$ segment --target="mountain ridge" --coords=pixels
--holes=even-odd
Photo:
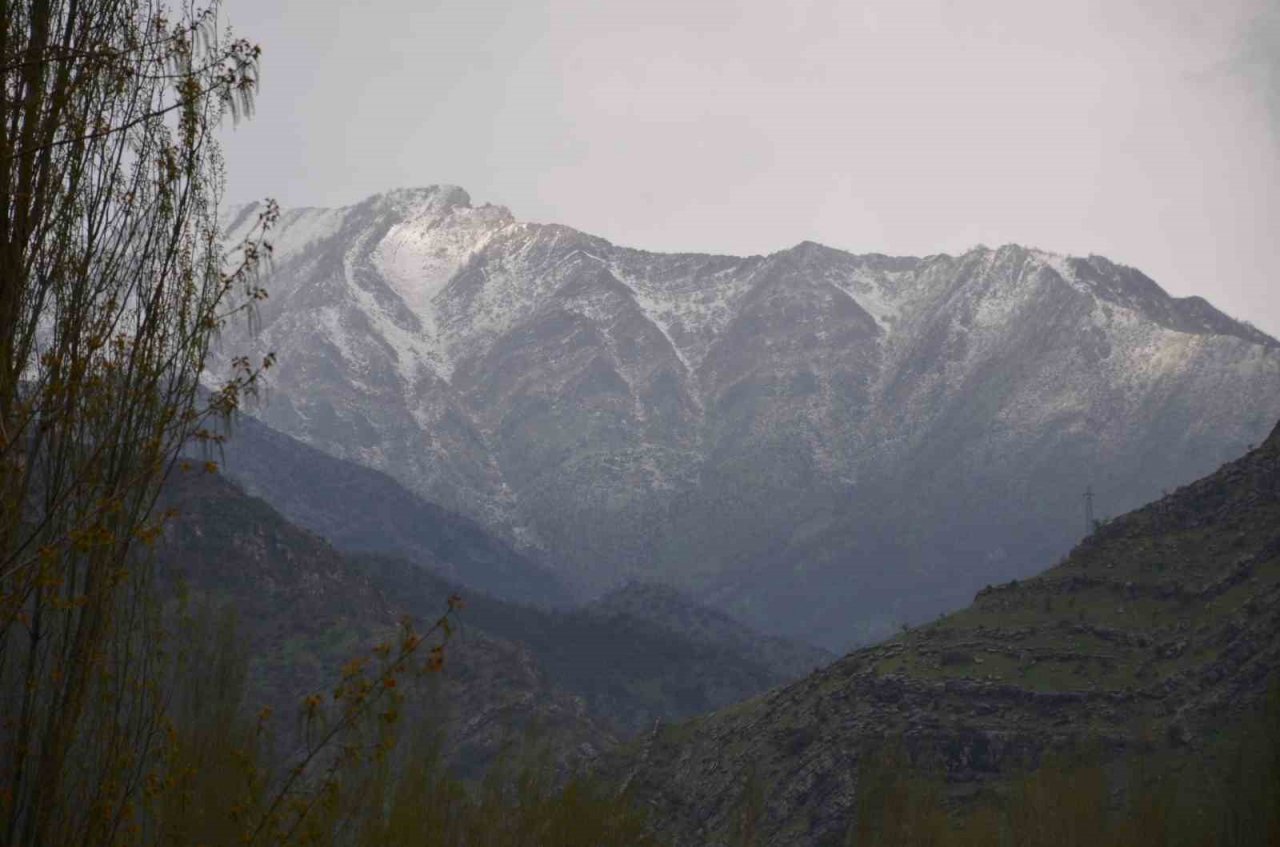
[[[587,237],[601,244],[642,255],[688,257],[707,257],[716,259],[759,260],[815,248],[888,265],[916,264],[936,260],[959,260],[973,254],[998,253],[1009,250],[1021,250],[1049,261],[1080,265],[1100,263],[1110,270],[1119,270],[1139,278],[1143,287],[1154,287],[1155,295],[1183,307],[1182,312],[1203,314],[1220,326],[1235,326],[1245,339],[1273,346],[1280,344],[1273,336],[1219,310],[1201,295],[1173,296],[1134,266],[1112,261],[1101,254],[1075,255],[1009,241],[994,247],[979,242],[961,253],[940,252],[920,255],[871,253],[855,253],[843,248],[804,238],[792,246],[745,255],[722,253],[705,254],[689,251],[670,252],[626,247],[598,236],[588,236],[584,231],[561,224],[519,223],[508,206],[486,203],[475,206],[469,192],[455,184],[440,183],[394,189],[370,195],[363,200],[340,206],[301,206],[288,208],[289,215],[301,218],[345,212],[383,198],[393,203],[401,200],[403,213],[411,219],[429,212],[446,214],[456,208],[487,212],[509,225],[553,227]],[[230,241],[234,242],[237,235],[243,235],[254,222],[254,214],[265,207],[262,203],[254,201],[230,206],[224,214]],[[412,203],[413,198],[428,198],[427,203]]]
[[[482,591],[502,599],[550,607],[568,605],[573,596],[547,568],[489,534],[475,522],[420,499],[382,471],[332,457],[246,416],[228,433],[219,457],[223,471],[250,495],[262,498],[294,524],[318,534],[344,553],[377,553],[399,555],[463,587]]]
[[[1193,300],[1174,300],[1142,273],[1103,260],[1062,257],[1014,246],[921,258],[857,255],[806,243],[765,256],[668,255],[626,248],[561,225],[520,223],[501,207],[479,205],[452,187],[376,196],[344,209],[283,212],[259,337],[227,333],[223,349],[280,354],[263,420],[324,452],[380,469],[426,500],[467,516],[554,567],[558,576],[588,597],[632,579],[669,582],[752,623],[839,649],[955,606],[979,586],[1052,561],[1080,534],[1082,492],[1096,490],[1101,510],[1115,514],[1195,477],[1259,438],[1280,411],[1280,351],[1274,339]],[[232,239],[252,215],[243,209],[232,223]]]
[[[278,226],[284,233],[308,218],[346,215],[382,203],[404,217],[402,224],[423,223],[427,229],[437,229],[458,209],[504,228],[544,229],[585,244],[642,256],[759,262],[818,250],[875,265],[899,268],[937,262],[961,262],[973,256],[996,256],[1013,252],[1027,254],[1055,270],[1066,282],[1091,286],[1096,292],[1113,297],[1116,305],[1124,305],[1123,290],[1109,284],[1104,275],[1118,273],[1143,294],[1140,305],[1163,307],[1147,313],[1147,317],[1164,318],[1166,327],[1183,331],[1234,335],[1244,340],[1272,347],[1280,346],[1276,338],[1221,311],[1200,295],[1174,297],[1139,269],[1096,254],[1078,256],[1011,242],[992,247],[980,243],[961,253],[938,252],[921,256],[858,253],[807,239],[773,251],[744,255],[683,252],[671,253],[627,247],[562,224],[519,222],[507,206],[485,203],[475,206],[469,193],[461,187],[446,183],[388,190],[349,205],[334,207],[305,206],[288,209]],[[263,204],[253,202],[230,207],[225,216],[229,242],[247,233]],[[460,251],[467,256],[481,250],[488,240],[481,236]],[[291,249],[277,256],[288,259],[296,245],[291,244]],[[325,230],[321,226],[308,234],[313,237]],[[405,246],[403,241],[388,250]]]
[[[1108,759],[1137,751],[1169,750],[1182,762],[1209,751],[1216,734],[1251,714],[1280,676],[1280,424],[1263,444],[1210,475],[1099,527],[1062,562],[1032,578],[985,587],[967,608],[850,654],[799,681],[714,713],[662,729],[615,755],[604,768],[653,810],[658,827],[672,844],[725,843],[748,773],[762,785],[761,835],[770,844],[840,843],[855,810],[860,761],[887,740],[896,741],[917,761],[936,763],[956,790],[973,789],[1034,767],[1049,753],[1088,749]]]
[[[423,631],[448,608],[451,595],[461,595],[464,606],[453,616],[448,661],[436,687],[413,695],[413,713],[440,732],[448,754],[464,771],[473,772],[527,732],[537,730],[559,763],[566,765],[593,758],[626,735],[727,705],[794,678],[831,657],[818,650],[762,638],[769,650],[758,656],[751,633],[676,595],[668,595],[668,608],[686,617],[709,618],[718,626],[698,630],[630,609],[586,607],[553,609],[495,598],[402,557],[380,553],[340,551],[315,533],[292,523],[264,499],[249,494],[224,473],[175,472],[164,488],[162,506],[176,511],[158,548],[159,572],[166,587],[181,590],[191,611],[234,614],[239,645],[247,653],[249,674],[248,702],[291,716],[304,696],[328,689],[349,659],[365,654],[396,629],[396,622],[407,615]],[[781,663],[784,656],[798,657],[801,662]]]

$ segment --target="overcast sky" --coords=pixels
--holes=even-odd
[[[766,254],[807,239],[854,251],[917,255],[1013,242],[1074,254],[1098,253],[1142,269],[1176,295],[1201,294],[1226,311],[1280,335],[1280,0],[502,0],[224,0],[231,24],[265,48],[258,115],[226,136],[231,202],[274,196],[285,206],[347,204],[387,188],[445,182],[464,186],[476,201],[506,204],[519,219],[564,223],[626,245],[665,250]]]

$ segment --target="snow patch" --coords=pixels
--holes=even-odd
[[[299,208],[282,212],[276,226],[267,233],[266,240],[272,247],[272,262],[282,263],[306,252],[313,244],[337,234],[345,221],[348,209]],[[250,218],[249,223],[256,224],[256,215]],[[248,229],[239,235],[241,239],[248,234]]]
[[[443,206],[434,195],[409,204],[404,220],[392,226],[371,252],[371,264],[422,324],[428,339],[415,339],[395,325],[391,330],[397,350],[403,349],[412,356],[422,356],[446,379],[451,378],[453,362],[440,335],[436,300],[461,267],[511,221],[509,213],[500,207]]]

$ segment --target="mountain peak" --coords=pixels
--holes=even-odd
[[[429,225],[451,216],[476,217],[500,224],[514,223],[514,217],[506,207],[487,203],[474,204],[471,195],[460,186],[449,184],[433,184],[423,186],[399,188],[369,196],[354,207],[390,211],[404,223],[423,222]]]
[[[810,243],[756,258],[630,250],[563,225],[507,222],[505,210],[476,203],[456,185],[393,191],[343,209],[284,211],[273,236],[274,268],[257,338],[227,335],[226,349],[280,352],[265,422],[340,458],[356,458],[390,475],[419,496],[463,514],[515,544],[533,546],[575,592],[594,595],[630,578],[670,583],[749,623],[839,647],[929,615],[981,586],[1061,555],[1079,535],[1079,492],[1106,481],[1105,508],[1113,514],[1201,474],[1228,452],[1261,439],[1280,413],[1280,350],[1201,302],[1177,302],[1136,270],[1009,245],[928,259],[855,254]],[[914,590],[897,594],[910,573]]]
[[[392,206],[406,213],[406,217],[416,217],[428,214],[439,214],[446,213],[456,208],[471,208],[472,202],[469,193],[459,186],[447,184],[439,184],[425,186],[393,189],[369,199]]]

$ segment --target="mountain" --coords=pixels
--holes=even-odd
[[[340,666],[386,636],[404,614],[427,626],[442,613],[451,594],[460,592],[465,599],[439,697],[449,750],[464,766],[475,770],[526,729],[535,729],[565,762],[594,756],[623,736],[729,705],[796,678],[832,658],[818,649],[763,637],[664,588],[660,612],[628,610],[619,597],[602,606],[558,610],[506,601],[461,586],[432,569],[386,554],[339,552],[322,538],[290,523],[277,511],[221,475],[194,471],[175,475],[167,487],[164,504],[179,511],[161,549],[161,568],[171,582],[182,578],[197,603],[234,610],[251,660],[251,698],[288,715],[304,695],[330,686]]]
[[[1262,438],[1280,410],[1280,343],[1197,298],[1173,299],[1142,273],[1099,257],[1071,258],[1013,245],[919,258],[855,255],[808,242],[767,256],[666,255],[624,248],[561,225],[522,223],[501,207],[474,204],[460,188],[439,186],[377,195],[350,208],[286,210],[274,237],[274,263],[256,337],[231,327],[210,375],[223,373],[231,355],[276,351],[269,402],[258,412],[266,423],[324,452],[383,471],[426,500],[467,516],[548,565],[574,592],[593,597],[632,580],[669,583],[755,626],[840,649],[957,606],[982,585],[1028,575],[1064,554],[1085,528],[1083,494],[1091,489],[1100,515],[1118,514],[1205,473]],[[233,212],[228,229],[234,239],[258,213],[249,206]]]
[[[1112,755],[1154,744],[1187,757],[1255,709],[1280,671],[1280,432],[1279,425],[1263,445],[1205,478],[1097,529],[1060,564],[1033,578],[985,588],[967,609],[846,657],[803,680],[703,718],[661,730],[613,763],[613,770],[653,811],[652,818],[673,844],[716,844],[729,826],[749,773],[765,787],[762,840],[772,845],[840,843],[854,806],[858,762],[868,746],[897,735],[910,752],[942,763],[951,782],[969,786],[1034,765],[1046,751],[1086,743]]]
[[[548,610],[506,602],[478,593],[468,593],[464,628],[527,648],[551,684],[581,699],[592,716],[625,736],[651,730],[657,722],[680,720],[727,706],[795,679],[834,658],[819,649],[762,635],[670,591],[659,589],[665,601],[661,608],[641,611],[626,607],[617,597],[576,609]],[[438,609],[457,587],[399,559],[377,556],[355,557],[359,570],[406,609]]]
[[[552,572],[469,519],[422,500],[382,472],[333,457],[274,430],[247,416],[238,419],[219,457],[227,474],[250,494],[266,500],[292,522],[321,536],[342,551],[396,554],[428,568],[457,585],[513,601],[548,606],[568,605],[572,596]]]
[[[159,568],[167,583],[182,579],[194,608],[229,609],[236,617],[238,636],[249,655],[249,707],[270,706],[279,717],[279,730],[287,734],[304,695],[330,689],[346,661],[364,654],[394,631],[400,617],[408,614],[422,630],[443,613],[448,593],[433,598],[430,605],[409,604],[389,593],[354,559],[340,553],[321,538],[288,522],[264,501],[248,495],[222,475],[197,472],[175,475],[167,484],[162,504],[177,511],[159,551]],[[618,741],[605,722],[588,714],[582,700],[549,682],[536,657],[523,645],[471,630],[450,644],[444,670],[434,690],[413,695],[413,720],[430,721],[442,730],[447,758],[464,773],[475,773],[527,730],[535,729],[565,767],[592,758]]]
[[[719,611],[693,601],[670,586],[647,583],[632,582],[603,596],[583,610],[586,614],[609,620],[634,620],[680,636],[696,643],[715,645],[770,668],[779,682],[792,680],[828,664],[837,657],[819,648],[786,639],[766,636]]]

